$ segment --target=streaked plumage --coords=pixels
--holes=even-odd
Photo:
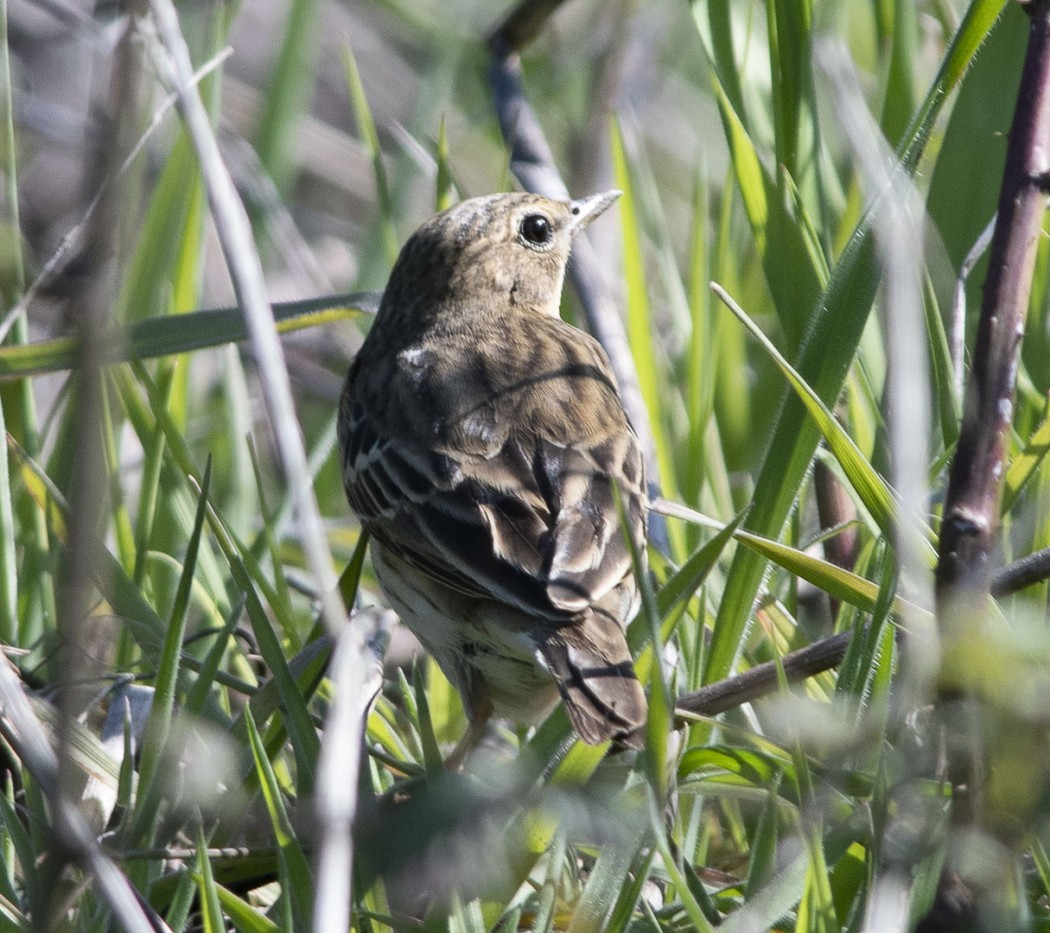
[[[630,556],[619,521],[616,498],[619,490],[631,538],[644,548],[647,499],[642,454],[623,410],[605,353],[591,337],[559,320],[558,306],[572,235],[615,200],[616,193],[562,203],[531,194],[506,194],[469,200],[427,221],[407,242],[392,272],[376,321],[348,375],[341,401],[339,427],[344,482],[349,503],[370,533],[376,573],[391,603],[460,692],[473,724],[493,713],[527,721],[543,716],[561,694],[580,737],[592,743],[610,738],[637,745],[647,706],[622,632],[638,603]]]

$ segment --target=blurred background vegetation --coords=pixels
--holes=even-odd
[[[572,195],[623,188],[620,206],[590,231],[603,283],[624,315],[661,495],[707,518],[656,520],[651,594],[630,635],[653,706],[648,748],[637,756],[574,745],[561,711],[533,732],[501,728],[456,775],[442,772],[440,756],[466,728],[457,697],[397,627],[382,689],[369,716],[360,775],[351,903],[354,930],[910,930],[929,912],[945,861],[978,885],[977,921],[990,930],[1050,928],[1047,583],[1000,596],[979,640],[944,641],[930,618],[938,513],[960,418],[952,346],[970,352],[985,260],[966,279],[965,334],[952,323],[959,269],[994,214],[1027,34],[1022,4],[1000,0],[566,0],[522,53],[524,89]],[[28,691],[32,722],[56,744],[58,763],[33,756],[32,734],[0,688],[0,927],[99,931],[125,925],[95,855],[135,887],[142,910],[173,929],[306,930],[317,907],[317,768],[334,691],[323,670],[330,651],[251,345],[232,322],[195,313],[235,303],[194,149],[156,71],[158,43],[147,4],[53,0],[5,0],[3,13],[0,232],[0,400],[8,444],[0,450],[0,632],[6,677]],[[489,84],[489,37],[513,7],[479,0],[195,0],[177,8],[224,159],[249,213],[273,301],[382,289],[398,247],[425,216],[456,199],[515,187]],[[349,607],[382,605],[341,487],[333,444],[340,381],[369,321],[355,301],[331,299],[335,312],[296,318],[283,343],[328,544]],[[1000,565],[1050,546],[1049,338],[1045,239],[1040,245],[1010,442]],[[719,717],[671,718],[672,699],[838,633],[853,634],[842,666]],[[952,728],[927,722],[938,684],[967,684],[983,701],[974,754],[986,761],[986,818],[953,829],[943,756]],[[925,369],[901,372],[887,279],[913,283]],[[64,830],[62,801],[79,807],[100,850]],[[915,235],[910,267],[888,264],[888,241]],[[901,201],[911,232],[881,223],[886,198]],[[922,526],[921,542],[898,550],[900,517]],[[745,310],[734,316],[708,291],[716,280]],[[919,433],[894,433],[900,411],[918,413]],[[902,477],[901,445],[919,465]],[[568,289],[564,315],[584,319]]]

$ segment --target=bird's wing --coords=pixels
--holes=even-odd
[[[445,458],[406,440],[397,440],[370,416],[368,408],[354,389],[358,374],[357,361],[351,368],[341,403],[341,411],[338,423],[344,488],[351,507],[371,534],[418,569],[446,585],[473,597],[486,597],[486,589],[448,560],[447,550],[439,545],[440,537],[429,534],[425,527],[434,522],[431,514],[439,503],[446,522],[468,527],[477,525],[476,508],[463,497],[453,497],[446,494],[455,488],[449,464]]]
[[[570,445],[542,442],[539,462],[555,519],[549,541],[548,594],[553,603],[563,609],[579,611],[602,600],[631,570],[631,554],[624,527],[638,550],[643,549],[645,537],[646,497],[643,463],[639,443],[624,421],[622,429]]]
[[[352,370],[341,419],[344,480],[349,501],[367,526],[385,544],[421,570],[465,593],[497,599],[562,624],[608,594],[630,572],[630,553],[620,528],[618,494],[634,542],[644,542],[645,502],[644,472],[639,448],[609,381],[580,383],[578,370],[537,381],[533,375],[528,389],[503,395],[505,404],[470,404],[467,414],[436,432],[397,429],[396,418],[376,419],[373,406],[359,403]],[[603,396],[585,400],[591,417],[578,424],[567,423],[563,411],[551,419],[552,406],[572,406],[581,393]]]

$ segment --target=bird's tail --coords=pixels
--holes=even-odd
[[[648,708],[645,695],[635,673],[624,634],[614,623],[608,622],[600,627],[606,631],[596,632],[598,615],[588,625],[567,627],[552,634],[541,646],[541,652],[557,683],[572,724],[585,742],[595,745],[610,739],[624,745],[641,748]]]

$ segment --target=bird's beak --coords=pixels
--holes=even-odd
[[[570,204],[573,217],[570,228],[574,234],[586,226],[613,204],[613,202],[621,196],[622,192],[618,190],[612,190],[606,192],[571,201]]]

